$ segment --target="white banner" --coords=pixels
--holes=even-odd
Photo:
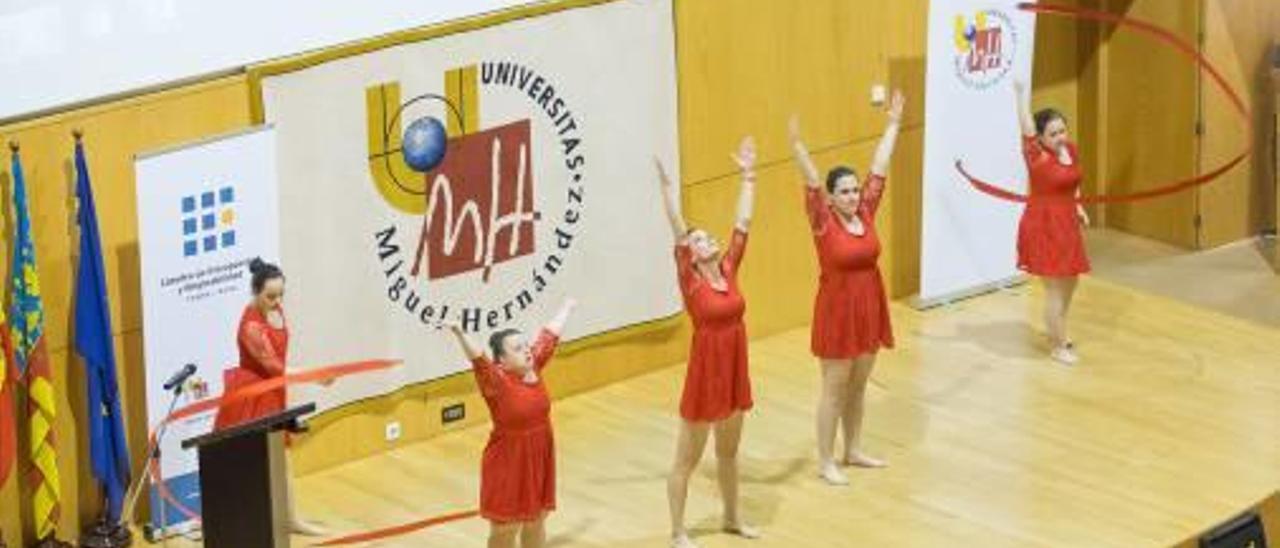
[[[236,335],[240,317],[251,296],[247,263],[256,256],[272,262],[278,256],[277,189],[275,134],[270,128],[141,157],[135,163],[143,310],[148,422],[152,431],[168,413],[172,394],[162,388],[165,381],[189,363],[200,368],[176,406],[180,407],[222,393],[222,370],[238,365]],[[210,432],[215,412],[209,412],[171,423],[161,445],[161,479],[181,504],[198,513],[201,508],[196,452],[180,449],[181,441]],[[166,525],[189,524],[187,517],[172,505],[164,505]],[[153,526],[161,526],[161,505],[156,486],[151,487]]]
[[[282,266],[288,278],[287,308],[291,322],[290,367],[309,367],[378,358],[403,359],[404,367],[379,375],[345,379],[327,388],[300,386],[289,393],[295,401],[314,401],[323,409],[465,370],[467,363],[440,325],[459,320],[467,331],[485,336],[499,328],[537,329],[566,295],[582,303],[565,336],[571,340],[674,314],[679,311],[669,230],[661,209],[652,158],[678,167],[677,102],[672,16],[670,0],[620,0],[341,58],[263,79],[264,114],[279,132]]]
[[[1015,78],[1029,83],[1034,49],[1035,16],[1018,8],[1016,0],[932,0],[930,6],[926,84],[923,213],[920,303],[926,305],[979,292],[1020,277],[1016,265],[1016,226],[1022,207],[979,193],[956,171],[955,162],[960,159],[971,172],[1021,191],[1026,181],[1013,88]]]

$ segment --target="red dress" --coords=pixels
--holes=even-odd
[[[244,309],[237,333],[237,341],[240,357],[239,367],[225,370],[223,381],[223,394],[229,394],[260,381],[284,375],[289,336],[287,323],[278,328],[272,326],[256,306],[250,305]],[[213,429],[217,430],[283,411],[286,403],[286,392],[283,386],[269,392],[250,398],[219,406]]]
[[[820,264],[820,277],[811,332],[811,349],[815,356],[825,359],[850,359],[885,348],[892,348],[894,344],[887,298],[877,260],[881,249],[874,225],[875,215],[886,184],[883,176],[872,174],[866,180],[856,214],[865,228],[864,236],[852,235],[845,227],[839,215],[826,203],[822,190],[815,188],[807,188],[806,207]]]
[[[692,252],[687,245],[676,245],[675,254],[679,283],[685,307],[693,322],[694,329],[680,408],[681,416],[688,421],[709,422],[725,419],[735,412],[749,410],[753,405],[748,368],[747,337],[743,317],[746,306],[737,281],[737,272],[745,251],[747,234],[735,228],[731,242],[719,265],[727,286],[723,292],[714,288],[696,272]]]
[[[500,523],[531,521],[556,508],[554,443],[550,417],[550,400],[541,374],[535,384],[528,384],[519,376],[504,370],[482,355],[472,361],[474,374],[490,411],[493,427],[482,457],[480,507],[481,517]],[[544,369],[554,352],[559,337],[544,329],[538,335],[531,349],[534,370],[540,373]]]
[[[1063,166],[1055,153],[1045,148],[1035,136],[1023,136],[1023,151],[1030,179],[1029,197],[1019,223],[1017,247],[1018,268],[1033,275],[1053,277],[1069,277],[1089,272],[1090,266],[1085,250],[1082,232],[1077,215],[1077,205],[1074,200],[1082,177],[1077,151],[1073,142],[1067,145],[1072,164]]]

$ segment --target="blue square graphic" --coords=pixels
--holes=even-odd
[[[182,216],[183,256],[190,257],[224,248],[235,246],[237,237],[233,225],[236,194],[234,186],[227,185],[181,198]]]

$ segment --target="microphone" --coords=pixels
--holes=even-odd
[[[164,383],[163,388],[166,391],[172,390],[174,387],[179,386],[188,378],[194,374],[197,370],[197,365],[189,363],[185,365],[182,369],[175,373]]]

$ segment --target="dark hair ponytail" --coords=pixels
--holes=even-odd
[[[1056,120],[1060,120],[1066,122],[1065,116],[1059,111],[1053,108],[1045,108],[1036,112],[1034,116],[1034,123],[1037,134],[1043,136],[1049,124]]]
[[[263,261],[261,258],[255,258],[250,261],[248,267],[251,273],[251,287],[254,295],[259,294],[262,290],[266,282],[277,278],[282,279],[284,278],[283,272],[277,265]]]
[[[507,337],[520,334],[520,331],[515,329],[504,329],[492,334],[489,339],[489,344],[492,355],[495,362],[501,361],[501,357],[504,353],[503,343]]]
[[[834,194],[839,179],[848,176],[858,177],[856,171],[852,168],[845,166],[837,166],[829,171],[826,178],[826,189],[829,194]]]

